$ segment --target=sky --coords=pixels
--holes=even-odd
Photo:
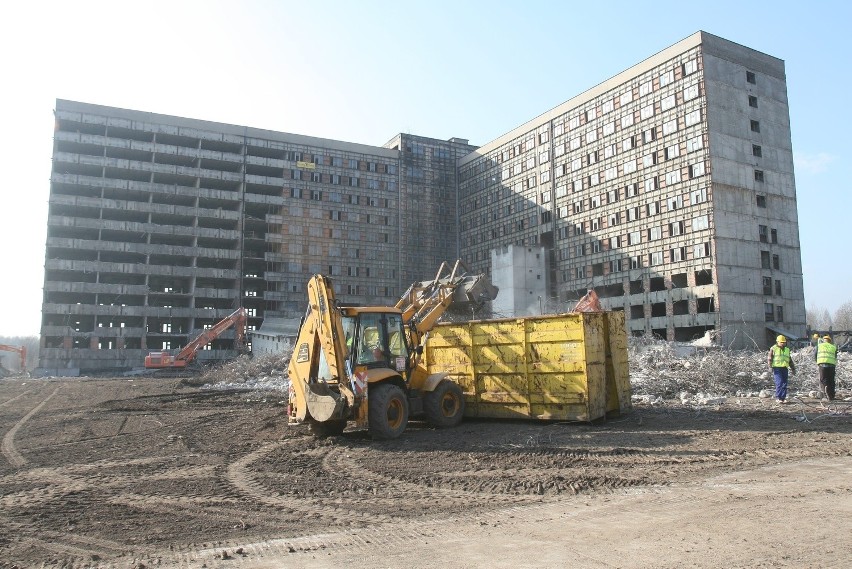
[[[850,218],[849,182],[852,178],[852,114],[847,107],[852,95],[852,67],[849,44],[852,9],[849,2],[740,1],[691,2],[611,0],[607,2],[466,0],[392,1],[380,0],[100,1],[33,1],[8,3],[0,36],[3,58],[4,135],[0,136],[4,201],[0,211],[0,267],[0,336],[39,335],[55,100],[64,99],[380,146],[401,132],[443,139],[458,137],[482,145],[700,30],[783,59],[786,64],[806,308],[833,311],[852,298],[852,262],[841,230]]]

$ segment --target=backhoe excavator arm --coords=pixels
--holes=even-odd
[[[246,309],[241,307],[231,314],[200,334],[188,344],[176,355],[175,360],[178,362],[184,362],[187,364],[194,360],[199,350],[217,338],[224,332],[233,326],[235,329],[235,345],[238,349],[245,345]]]
[[[331,280],[327,277],[317,274],[310,279],[308,285],[308,297],[309,303],[288,368],[291,392],[290,399],[290,415],[297,423],[312,418],[318,421],[342,420],[355,401],[354,393],[350,388],[351,374],[346,361],[348,350],[344,336],[342,316],[337,306]]]
[[[20,357],[20,368],[21,372],[26,372],[26,357],[27,351],[25,346],[18,347],[4,344],[0,344],[0,350],[4,351],[8,351],[18,353]]]

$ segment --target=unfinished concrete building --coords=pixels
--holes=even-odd
[[[545,248],[549,254],[549,307],[565,311],[593,287],[607,309],[624,310],[633,334],[653,334],[671,340],[693,340],[708,331],[720,332],[723,345],[741,348],[764,346],[779,332],[800,336],[804,333],[805,315],[796,198],[784,61],[703,32],[699,32],[487,144],[459,162],[462,248],[474,269],[488,270],[493,248],[509,244]]]
[[[45,281],[39,365],[43,373],[76,374],[140,367],[147,351],[178,348],[241,305],[249,310],[249,330],[257,329],[264,318],[298,318],[304,314],[306,280],[315,272],[333,276],[342,303],[391,304],[412,281],[431,277],[441,261],[461,257],[471,269],[491,272],[491,250],[506,251],[509,245],[544,255],[544,286],[537,278],[535,301],[529,302],[519,288],[512,304],[551,313],[566,310],[589,288],[595,288],[608,308],[626,311],[631,331],[687,341],[709,330],[720,332],[726,346],[764,345],[777,330],[804,333],[804,305],[784,61],[700,32],[478,149],[463,139],[439,140],[402,133],[379,147],[61,100],[57,101],[45,265]],[[199,356],[202,361],[234,357],[233,334],[226,333]]]

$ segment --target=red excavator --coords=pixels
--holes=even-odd
[[[243,350],[245,346],[245,332],[247,316],[245,308],[241,307],[231,314],[200,334],[175,355],[168,351],[161,351],[151,352],[145,357],[145,369],[184,369],[195,360],[198,351],[221,335],[225,331],[233,326],[235,330],[234,346],[239,350]]]
[[[0,344],[0,351],[6,351],[15,352],[19,354],[20,358],[20,369],[21,373],[26,373],[26,360],[27,350],[25,346],[15,346]]]

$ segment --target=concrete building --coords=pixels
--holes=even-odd
[[[550,300],[566,311],[590,288],[595,288],[605,308],[625,311],[631,333],[651,333],[670,340],[689,341],[713,330],[723,345],[738,348],[765,346],[778,331],[800,336],[804,333],[805,314],[790,126],[783,61],[703,32],[697,33],[487,144],[459,161],[462,250],[474,270],[489,270],[492,250],[509,244],[526,247],[542,247],[549,252]]]
[[[542,309],[561,311],[593,287],[609,308],[626,310],[631,331],[684,340],[714,329],[732,347],[763,345],[776,330],[804,331],[804,303],[784,62],[701,31],[480,148],[456,138],[444,141],[402,133],[379,147],[61,100],[57,101],[45,265],[45,281],[39,365],[44,373],[86,373],[138,367],[149,350],[176,349],[241,305],[249,310],[249,330],[257,329],[264,318],[299,318],[305,311],[305,282],[315,272],[333,276],[342,303],[392,304],[411,282],[431,277],[441,261],[461,257],[471,269],[491,272],[492,250],[534,250],[545,257]],[[199,356],[202,361],[233,357],[232,334],[226,333]]]

